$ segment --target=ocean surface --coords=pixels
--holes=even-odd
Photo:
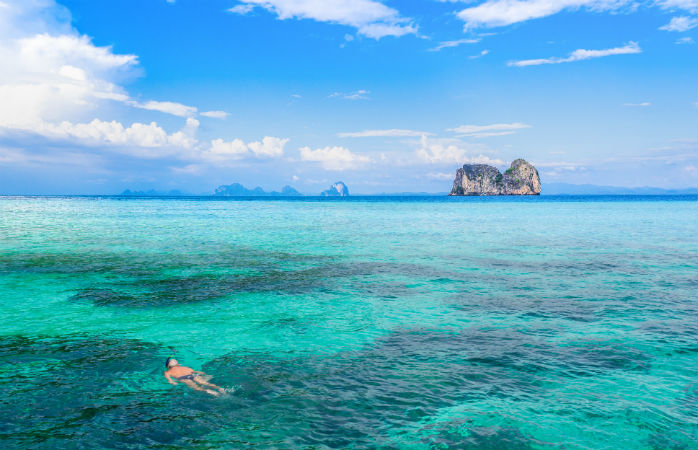
[[[72,197],[1,197],[0,209],[0,444],[3,449],[202,449],[290,448],[315,449],[694,449],[698,447],[698,198],[679,197],[539,197],[535,198],[357,197],[342,199],[256,199]],[[230,392],[219,398],[168,384],[162,375],[165,359],[173,354],[182,364],[205,371]]]

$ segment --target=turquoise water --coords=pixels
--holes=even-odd
[[[696,449],[698,443],[698,203],[695,197],[633,198],[355,198],[345,201],[74,198],[4,198],[0,198],[0,408],[0,440],[4,449],[144,448],[175,449],[298,448],[630,449]],[[173,353],[182,363],[204,371],[233,392],[218,398],[170,385],[162,377],[164,359]]]

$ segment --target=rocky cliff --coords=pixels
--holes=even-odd
[[[450,195],[540,195],[541,187],[539,175],[534,166],[522,159],[516,159],[511,164],[510,168],[503,174],[495,167],[483,164],[467,164],[457,170],[456,175]]]
[[[347,186],[343,182],[339,181],[331,186],[328,190],[321,192],[320,196],[349,196],[349,192]]]

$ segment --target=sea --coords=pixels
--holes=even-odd
[[[453,449],[677,450],[698,448],[698,196],[385,197],[330,198],[220,198],[0,197],[0,448],[19,449]],[[172,356],[185,365],[206,372],[226,393],[218,397],[167,383],[163,375],[165,359]]]

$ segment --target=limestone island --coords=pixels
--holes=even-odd
[[[502,195],[540,195],[541,187],[539,175],[535,167],[523,159],[515,159],[503,175],[496,167],[484,164],[466,164],[457,170],[450,196],[479,196]]]
[[[334,197],[335,196],[349,196],[349,192],[348,188],[342,181],[338,181],[333,184],[329,189],[324,191],[319,194],[322,196],[328,197],[330,196]]]

